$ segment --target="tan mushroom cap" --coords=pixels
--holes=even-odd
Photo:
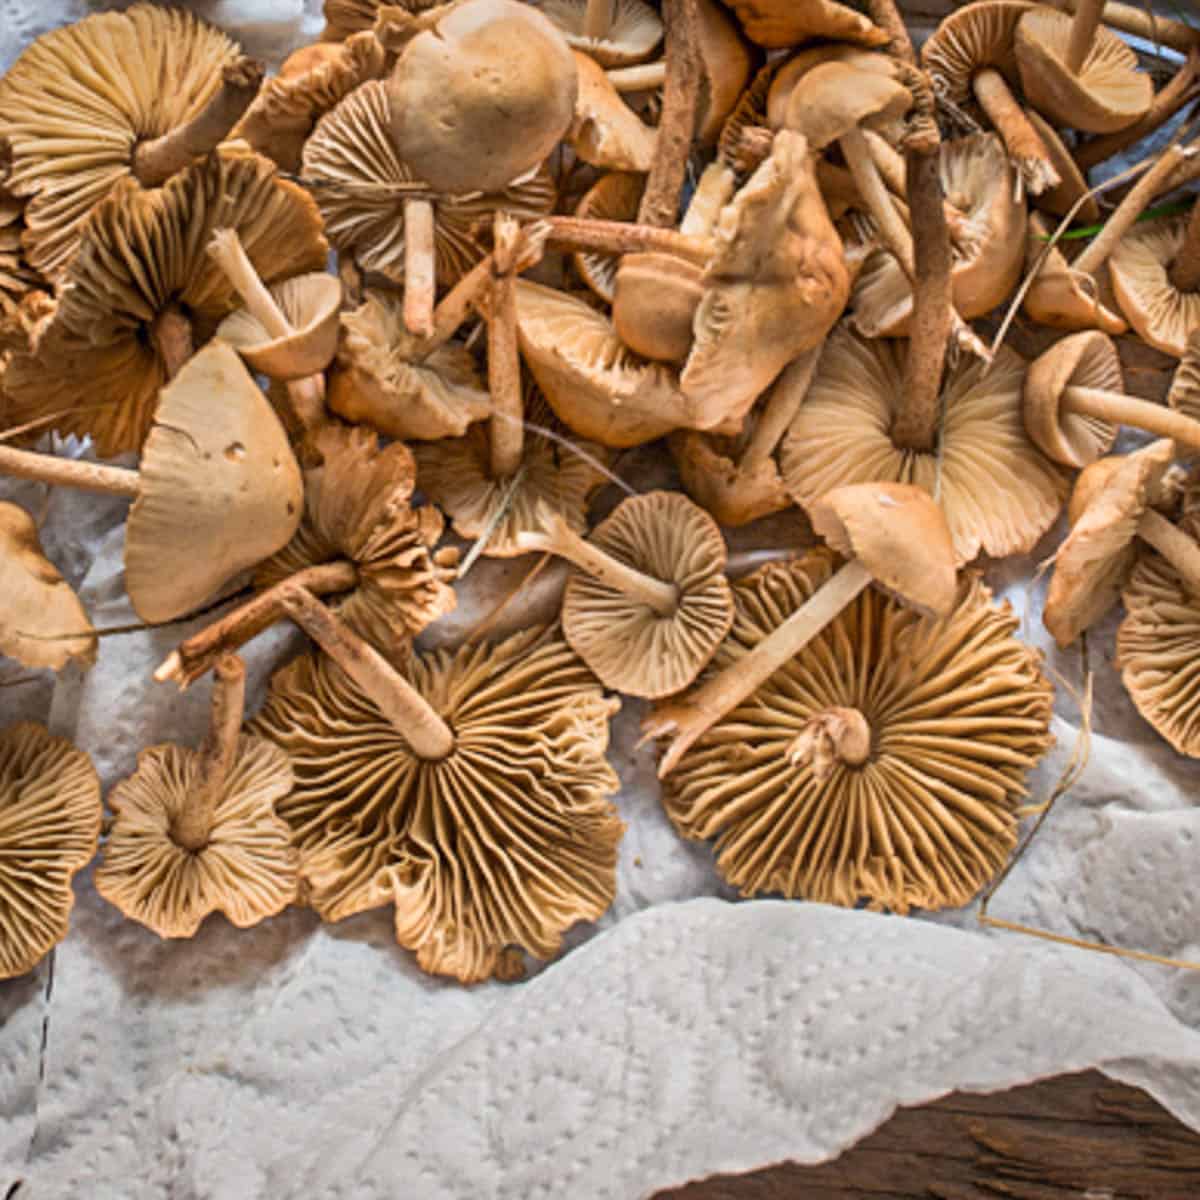
[[[544,215],[553,207],[556,193],[550,174],[540,166],[494,193],[437,194],[400,157],[391,141],[386,85],[375,80],[360,87],[322,118],[304,147],[303,174],[312,187],[330,241],[339,252],[352,254],[363,271],[377,271],[394,282],[403,281],[405,265],[405,199],[426,198],[434,205],[435,276],[441,285],[452,285],[487,252],[479,230],[491,227],[493,213],[499,208],[522,220]]]
[[[655,52],[663,37],[663,23],[660,14],[643,0],[613,0],[611,7],[611,24],[602,38],[590,38],[584,32],[584,20],[587,9],[587,0],[538,0],[537,6],[561,32],[571,47],[588,55],[602,67],[621,67],[645,61]]]
[[[784,64],[773,69],[765,109],[766,123],[772,130],[785,128],[787,107],[797,82],[815,67],[827,62],[840,62],[859,70],[880,73],[892,78],[896,77],[897,60],[886,54],[859,46],[836,42],[829,42],[801,50],[793,54]]]
[[[943,19],[921,48],[921,62],[932,78],[935,90],[955,104],[961,104],[970,99],[972,76],[983,67],[996,67],[1012,84],[1017,75],[1013,43],[1017,24],[1034,5],[1026,0],[984,0],[957,7]]]
[[[890,76],[874,70],[861,70],[848,63],[832,61],[818,65],[803,75],[793,88],[784,119],[784,126],[804,135],[814,152],[822,150],[850,130],[872,121],[886,121],[901,116],[911,107],[912,97],[908,90]]]
[[[734,616],[732,596],[724,572],[728,553],[720,529],[709,515],[678,492],[655,491],[624,500],[591,534],[590,542],[630,567],[678,587],[677,609],[665,617],[585,571],[572,571],[564,594],[562,616],[563,634],[574,650],[609,689],[653,700],[679,692],[695,679],[727,632]]]
[[[1170,408],[1194,419],[1200,419],[1200,324],[1189,335],[1180,361],[1173,375],[1166,402]],[[1196,457],[1192,453],[1181,447],[1185,457]]]
[[[1025,270],[1030,273],[1040,260],[1041,265],[1022,302],[1022,310],[1036,323],[1063,329],[1098,329],[1113,336],[1126,332],[1128,326],[1122,318],[1104,305],[1097,282],[1073,270],[1057,244],[1046,250],[1051,228],[1041,214],[1030,211],[1027,230]]]
[[[87,667],[95,662],[98,644],[94,629],[79,598],[54,565],[45,556],[38,537],[36,522],[25,510],[12,503],[0,502],[0,654],[16,659],[27,667],[60,670],[72,659]]]
[[[573,121],[563,138],[580,160],[598,168],[609,170],[648,172],[653,165],[658,143],[656,130],[644,124],[625,102],[607,77],[602,67],[586,54],[577,50],[572,52],[577,63],[578,89]]]
[[[702,73],[702,82],[696,116],[695,138],[703,146],[712,145],[720,137],[724,124],[737,107],[756,67],[757,59],[743,38],[734,19],[718,0],[697,0],[697,16],[696,39]]]
[[[434,28],[411,39],[387,83],[393,142],[404,163],[439,192],[454,193],[499,191],[541,164],[565,134],[574,116],[578,84],[575,60],[563,36],[541,12],[513,0],[465,0],[440,19]]]
[[[160,622],[177,618],[207,600],[226,582],[283,547],[295,533],[303,513],[303,483],[285,432],[268,401],[231,346],[216,339],[195,355],[161,393],[155,424],[145,442],[139,473],[140,492],[129,513],[125,553],[125,580],[132,604],[143,621]]]
[[[472,644],[412,661],[410,682],[455,732],[454,749],[440,761],[422,760],[357,686],[324,656],[303,655],[275,675],[265,706],[252,728],[283,747],[292,761],[297,787],[279,808],[293,831],[312,905],[328,921],[394,901],[398,942],[416,951],[421,969],[475,983],[505,969],[511,946],[545,958],[559,951],[562,935],[576,921],[597,919],[615,895],[617,848],[624,828],[609,798],[620,786],[606,759],[609,720],[619,702],[604,698],[592,675],[564,642],[541,630],[528,630],[496,645]]]
[[[636,355],[653,361],[681,365],[686,362],[694,344],[693,326],[704,292],[705,269],[677,255],[655,252],[624,254],[615,274],[612,315],[613,328],[620,340]]]
[[[791,507],[793,501],[783,484],[776,461],[772,455],[748,469],[737,461],[740,439],[704,434],[692,431],[680,431],[670,436],[669,448],[685,491],[723,526],[740,526]]]
[[[949,371],[944,388],[945,421],[942,437],[940,499],[960,566],[982,552],[997,558],[1029,552],[1056,519],[1068,491],[1067,473],[1042,456],[1025,431],[1022,413],[1023,359],[1006,347],[1001,347],[990,369],[973,362]],[[864,340],[841,328],[827,340],[814,381],[781,447],[781,474],[790,493],[806,511],[826,493],[843,484],[875,481],[912,483],[932,494],[938,479],[937,455],[899,449],[890,437],[895,398],[903,384],[904,343]]]
[[[1025,110],[1025,115],[1044,145],[1060,181],[1056,186],[1044,190],[1032,200],[1038,208],[1063,218],[1090,189],[1083,172],[1055,129],[1036,111],[1031,108]],[[1076,212],[1074,219],[1087,224],[1099,222],[1102,218],[1096,197],[1088,197]]]
[[[1182,358],[1190,332],[1200,327],[1200,292],[1182,292],[1170,280],[1170,267],[1185,242],[1188,218],[1186,214],[1178,217],[1166,217],[1137,224],[1119,240],[1108,261],[1114,294],[1126,319],[1142,339],[1150,345],[1177,358]]]
[[[1079,513],[1066,540],[1059,546],[1043,612],[1044,625],[1064,649],[1113,607],[1138,556],[1134,542],[1138,527],[1174,455],[1174,444],[1168,439],[1162,439],[1122,458],[1115,469],[1102,458],[1080,474],[1075,489],[1089,494],[1091,502]],[[1099,476],[1100,486],[1096,487],[1092,475]]]
[[[1139,71],[1136,53],[1113,32],[1102,25],[1096,29],[1095,39],[1077,75],[1065,64],[1073,17],[1040,4],[1022,16],[1015,30],[1014,45],[1023,91],[1030,104],[1054,123],[1092,133],[1109,133],[1125,128],[1145,115],[1153,100],[1153,84],[1148,73]]]
[[[374,27],[381,7],[386,6],[386,0],[324,0],[322,8],[325,24],[321,34],[321,42],[343,42],[356,33],[370,30]],[[407,6],[415,11],[422,11],[434,6],[437,0],[409,0]]]
[[[645,177],[641,174],[626,172],[613,172],[603,176],[584,194],[575,210],[576,217],[633,222],[635,218],[645,186]],[[571,257],[579,275],[591,290],[608,304],[613,302],[617,269],[621,261],[621,257],[592,252],[577,252]]]
[[[96,854],[102,820],[99,780],[87,755],[67,741],[49,734],[43,726],[25,721],[0,731],[0,980],[26,974],[66,935],[74,898],[71,880]]]
[[[370,288],[359,308],[341,315],[343,334],[329,383],[327,401],[331,410],[350,422],[366,424],[389,437],[428,440],[464,434],[471,423],[485,419],[491,413],[491,401],[471,355],[461,343],[450,341],[425,354],[421,342],[404,327],[402,298]]]
[[[9,193],[5,187],[8,171],[7,162],[8,152],[4,139],[0,136],[0,317],[6,317],[12,314],[23,297],[39,284],[39,276],[26,263],[22,249],[21,240],[24,227],[23,218],[24,202]]]
[[[924,618],[875,589],[867,589],[805,648],[697,742],[665,782],[664,807],[682,837],[715,841],[719,873],[745,896],[770,893],[844,905],[867,904],[903,913],[914,907],[935,909],[965,904],[1002,866],[1017,839],[1016,803],[1027,793],[1026,776],[1051,745],[1052,688],[1040,669],[1040,655],[1014,637],[1018,622],[1007,605],[997,606],[977,574],[963,579],[952,614],[943,620]],[[733,666],[815,593],[834,571],[829,551],[817,550],[794,562],[772,564],[734,585],[736,613],[733,629],[714,659],[714,671]]]
[[[735,12],[747,36],[758,45],[771,49],[791,47],[806,41],[824,38],[870,46],[884,46],[888,40],[887,34],[866,17],[849,6],[829,0],[804,0],[800,4],[793,0],[724,0]]]
[[[1062,338],[1031,363],[1024,382],[1024,420],[1029,436],[1050,459],[1071,467],[1084,468],[1110,450],[1118,432],[1117,424],[1083,414],[1062,411],[1060,404],[1063,392],[1071,385],[1117,392],[1124,392],[1124,380],[1116,347],[1108,336],[1097,331],[1088,331]]]

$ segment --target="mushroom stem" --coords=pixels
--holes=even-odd
[[[674,255],[701,266],[706,265],[714,251],[710,240],[684,236],[673,229],[635,223],[556,215],[545,219],[549,227],[548,244],[558,249],[572,251],[592,251],[616,255],[631,253],[660,252]]]
[[[1193,539],[1159,513],[1151,509],[1143,514],[1137,529],[1138,535],[1166,559],[1179,574],[1186,589],[1195,597],[1200,597],[1200,545]]]
[[[972,76],[972,88],[976,98],[1003,141],[1010,159],[1016,167],[1030,194],[1037,195],[1058,185],[1062,180],[1052,161],[1045,144],[1026,116],[1000,72],[991,67],[984,67]]]
[[[1094,417],[1110,423],[1126,425],[1152,433],[1159,437],[1168,437],[1194,450],[1200,449],[1200,421],[1158,404],[1108,390],[1079,386],[1068,386],[1062,392],[1059,411]]]
[[[437,760],[447,757],[454,750],[454,734],[425,699],[371,646],[347,627],[304,587],[288,582],[281,589],[281,602],[286,613],[364,692],[419,758]]]
[[[161,312],[152,326],[152,339],[156,349],[163,362],[165,373],[168,380],[172,379],[194,353],[193,327],[190,320],[177,304],[172,304]]]
[[[211,625],[181,643],[154,672],[155,682],[175,681],[183,690],[212,667],[221,656],[236,650],[285,617],[281,596],[286,584],[300,585],[316,596],[348,591],[355,587],[358,579],[353,563],[340,560],[306,568],[275,585],[262,591]]]
[[[406,328],[416,336],[429,336],[433,331],[433,313],[436,290],[435,264],[434,213],[432,202],[427,199],[409,198],[404,201],[404,248],[405,252],[404,299],[404,320]]]
[[[245,685],[245,669],[243,661],[236,654],[225,654],[215,664],[209,729],[199,753],[194,795],[172,823],[170,836],[177,845],[194,853],[204,849],[208,843],[222,791],[236,757],[244,709]]]
[[[133,155],[133,174],[145,188],[158,187],[195,160],[208,154],[224,141],[256,97],[264,75],[264,64],[243,56],[224,68],[220,87],[201,111],[189,122],[158,138],[138,144]],[[169,79],[161,85],[171,87]]]
[[[279,339],[291,336],[294,330],[249,258],[235,229],[225,228],[214,231],[206,252],[225,275],[240,297],[248,312],[263,325],[271,339]]]
[[[871,130],[863,130],[864,135],[870,148],[872,156],[886,186],[893,195],[893,203],[901,217],[910,228],[912,223],[909,207],[902,197],[907,195],[907,169],[904,158],[883,137]],[[943,204],[944,215],[952,237],[962,236],[965,219],[963,212],[945,198]]]
[[[515,282],[516,251],[520,231],[518,222],[509,214],[497,212],[494,218],[494,244],[488,322],[488,379],[494,413],[489,423],[491,477],[496,480],[510,479],[523,461],[524,433],[520,359],[518,345]]]
[[[1073,6],[1074,14],[1068,45],[1064,57],[1064,63],[1071,73],[1078,75],[1092,47],[1097,29],[1101,22],[1105,5],[1104,0],[1076,0]]]
[[[643,724],[641,743],[670,733],[672,740],[658,767],[660,779],[669,774],[696,740],[770,678],[778,668],[796,655],[831,622],[871,583],[872,575],[858,560],[851,560],[770,634],[737,661],[680,699],[657,705]]]
[[[703,170],[679,227],[679,233],[686,237],[708,238],[714,229],[721,210],[729,201],[735,189],[737,179],[732,169],[719,160],[715,160]]]
[[[668,617],[676,611],[679,599],[679,591],[676,585],[646,574],[618,560],[576,534],[561,515],[543,510],[539,513],[542,532],[520,532],[516,539],[518,547],[525,552],[549,552],[565,558],[581,570],[632,599],[653,609],[659,616]]]
[[[912,237],[897,211],[862,130],[856,127],[846,132],[839,140],[839,144],[859,191],[862,201],[874,218],[881,238],[886,246],[896,257],[909,280],[916,280]]]
[[[1184,241],[1169,270],[1169,278],[1172,285],[1181,292],[1194,292],[1200,285],[1200,201],[1193,204],[1189,219]]]
[[[1103,6],[1102,22],[1111,27],[1171,48],[1183,53],[1200,46],[1200,30],[1182,21],[1167,18],[1157,14],[1149,7],[1111,1]],[[1052,7],[1068,12],[1074,12],[1077,0],[1048,0]]]
[[[767,461],[774,453],[779,442],[788,429],[804,401],[814,376],[821,354],[821,346],[817,346],[801,354],[787,369],[789,387],[774,386],[750,438],[739,457],[738,468],[740,472],[750,472]]]
[[[599,41],[606,37],[612,25],[614,0],[587,0],[582,29],[583,36],[594,41]]]
[[[819,784],[825,782],[840,762],[848,766],[861,766],[870,756],[872,745],[872,731],[864,715],[856,708],[835,706],[816,714],[807,721],[787,750],[787,759],[791,766],[811,765],[813,776]]]
[[[61,458],[51,455],[0,445],[0,475],[33,480],[56,486],[64,486],[91,492],[134,498],[140,494],[140,477],[137,471],[78,460]]]
[[[625,93],[651,90],[663,86],[666,78],[666,63],[663,58],[652,62],[608,70],[606,73],[608,80],[618,92]]]

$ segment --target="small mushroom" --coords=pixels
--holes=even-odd
[[[795,657],[872,582],[920,611],[945,616],[953,609],[957,592],[953,548],[943,515],[927,492],[910,484],[870,484],[848,485],[832,490],[808,511],[816,531],[838,552],[850,559],[809,599],[732,667],[710,676],[684,697],[658,704],[642,723],[643,741],[670,736],[670,744],[660,762],[658,776],[666,777],[700,737],[771,678],[780,667]]]
[[[0,731],[0,980],[26,974],[56,945],[65,938],[74,901],[71,878],[91,861],[97,850],[102,820],[99,780],[88,756],[64,739],[50,735],[42,725],[23,721]]]
[[[1035,111],[1031,109],[1025,115],[1039,136],[1060,179],[1057,185],[1047,188],[1037,195],[1034,202],[1039,209],[1063,218],[1074,209],[1073,219],[1086,223],[1095,223],[1101,220],[1099,204],[1089,193],[1090,189],[1081,167],[1051,125]]]
[[[1050,229],[1044,218],[1038,212],[1030,212],[1027,226],[1025,272],[1037,271],[1022,301],[1022,309],[1030,319],[1039,324],[1071,330],[1096,329],[1115,336],[1128,330],[1126,322],[1103,304],[1095,280],[1073,269],[1057,244],[1048,247]]]
[[[598,64],[586,54],[574,50],[578,79],[578,90],[574,119],[563,140],[581,161],[602,169],[645,172],[652,168],[657,147],[657,134],[654,128],[646,125],[623,100]]]
[[[724,0],[734,10],[748,37],[757,44],[770,49],[789,48],[811,40],[824,39],[849,42],[867,46],[884,46],[888,41],[887,33],[851,7],[831,0],[806,0],[802,4],[790,0]]]
[[[125,584],[136,613],[148,623],[175,619],[207,600],[226,582],[281,548],[294,534],[302,517],[302,477],[277,416],[231,346],[216,339],[190,359],[160,395],[155,421],[145,443],[139,470],[130,470],[0,446],[0,473],[63,486],[132,498],[125,544]]]
[[[635,172],[613,172],[603,176],[584,194],[575,210],[575,216],[583,220],[631,221],[635,218],[644,188],[644,178]],[[615,292],[615,281],[620,259],[616,256],[584,251],[573,254],[573,262],[581,278],[593,292],[608,304],[612,304]]]
[[[725,576],[726,548],[719,528],[709,515],[677,492],[653,492],[627,499],[584,541],[559,514],[539,509],[540,530],[517,534],[517,546],[524,551],[555,553],[580,568],[571,574],[563,598],[562,631],[569,644],[606,686],[629,695],[655,699],[673,694],[688,686],[707,663],[732,622],[733,602]]]
[[[602,67],[624,67],[643,62],[653,54],[663,38],[663,23],[659,13],[643,0],[538,0],[537,6],[561,32],[571,47],[588,55]]]

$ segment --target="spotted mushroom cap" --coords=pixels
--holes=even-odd
[[[324,656],[303,655],[276,674],[254,729],[285,749],[295,770],[296,788],[279,808],[294,834],[311,903],[325,920],[333,921],[394,901],[397,940],[416,952],[420,968],[471,983],[507,970],[513,946],[543,958],[557,953],[564,931],[578,920],[595,920],[609,907],[615,894],[617,847],[624,828],[609,798],[619,784],[606,758],[609,718],[617,708],[567,645],[548,631],[528,630],[495,645],[472,644],[412,661],[410,681],[452,729],[456,743],[447,758],[430,762],[415,757],[403,737],[340,669]]]
[[[965,905],[1000,868],[1017,840],[1016,802],[1026,794],[1026,775],[1049,748],[1052,688],[1040,670],[1040,655],[1013,637],[1018,622],[1007,605],[997,606],[979,577],[969,572],[960,584],[957,604],[946,619],[922,617],[873,588],[863,592],[799,654],[698,740],[665,782],[664,808],[682,836],[698,840],[715,839],[718,870],[745,896],[768,893],[851,906],[865,899],[871,907],[904,913],[914,907],[937,909]],[[795,562],[771,564],[734,585],[736,618],[710,669],[729,669],[807,600],[833,573],[831,555],[820,549]]]
[[[536,5],[562,33],[567,42],[573,49],[586,53],[602,67],[611,68],[630,65],[647,60],[661,44],[664,30],[661,15],[643,0],[613,0],[611,25],[603,37],[596,39],[589,38],[583,33],[587,4],[586,0],[536,0]]]
[[[0,980],[25,974],[65,937],[74,900],[71,880],[96,854],[102,819],[99,780],[87,755],[39,725],[24,721],[0,731]]]
[[[1107,262],[1114,292],[1123,314],[1142,340],[1159,350],[1178,358],[1183,356],[1189,334],[1200,325],[1200,292],[1182,292],[1170,280],[1170,267],[1184,243],[1189,217],[1185,215],[1138,223],[1120,239]]]

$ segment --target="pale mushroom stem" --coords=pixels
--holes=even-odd
[[[494,219],[494,237],[493,264],[488,320],[488,378],[494,413],[489,423],[491,477],[496,480],[509,480],[517,471],[523,459],[524,433],[520,359],[518,345],[515,282],[516,253],[519,234],[519,223],[510,215],[498,212]]]
[[[177,845],[194,853],[204,849],[210,838],[219,801],[237,754],[241,726],[244,713],[245,671],[244,663],[236,654],[226,654],[215,665],[209,729],[199,753],[199,765],[194,786],[194,794],[172,823],[170,836]]]
[[[1152,433],[1159,437],[1168,437],[1194,450],[1200,450],[1200,421],[1161,405],[1108,390],[1079,386],[1068,386],[1062,392],[1059,411],[1093,417],[1114,424],[1126,425]]]
[[[618,92],[625,93],[651,90],[662,86],[666,78],[666,62],[662,58],[654,62],[613,69],[606,72],[608,80]]]
[[[1103,6],[1102,22],[1112,27],[1184,53],[1200,45],[1200,30],[1184,22],[1159,15],[1149,7],[1111,1]],[[1052,6],[1062,11],[1073,12],[1076,7],[1076,0],[1048,0]]]
[[[547,243],[560,250],[594,252],[616,255],[631,253],[659,252],[674,255],[701,266],[706,265],[715,250],[710,240],[685,236],[673,229],[635,223],[556,215],[545,219],[549,229]]]
[[[560,514],[541,512],[542,532],[522,532],[517,535],[517,545],[522,551],[552,553],[564,558],[586,573],[619,591],[634,601],[645,604],[663,617],[671,616],[678,608],[679,590],[675,584],[650,576],[614,558],[574,532]]]
[[[305,588],[289,582],[282,590],[281,602],[288,616],[363,690],[418,757],[428,760],[444,759],[453,751],[455,740],[452,731],[422,696],[371,646],[347,627]]]
[[[1167,560],[1180,576],[1186,589],[1195,597],[1200,597],[1200,546],[1194,540],[1159,513],[1149,510],[1143,514],[1137,529],[1137,534]]]
[[[972,87],[976,98],[1004,143],[1008,154],[1030,194],[1037,195],[1060,184],[1061,178],[1052,161],[1045,144],[1026,116],[1003,77],[995,68],[986,67],[974,73]]]
[[[1184,241],[1169,270],[1169,280],[1175,288],[1183,292],[1194,292],[1200,285],[1200,201],[1193,204],[1186,231]]]
[[[136,498],[140,493],[140,477],[137,471],[78,460],[61,458],[51,455],[0,445],[0,475],[32,480],[52,485],[117,496]]]
[[[190,320],[178,305],[172,303],[157,317],[152,327],[152,340],[162,361],[167,379],[171,380],[194,353],[193,327]]]
[[[159,187],[180,170],[214,150],[224,141],[256,97],[264,75],[264,65],[247,57],[241,57],[223,69],[221,86],[197,116],[187,123],[158,138],[138,145],[133,154],[133,173],[140,183],[147,188]],[[169,89],[172,81],[166,80],[160,85]]]
[[[706,166],[702,173],[679,226],[679,233],[686,237],[706,238],[712,233],[722,208],[729,202],[736,185],[736,178],[732,169],[718,159]]]
[[[1080,71],[1092,47],[1096,32],[1101,22],[1105,5],[1103,0],[1076,0],[1074,7],[1074,16],[1064,62],[1069,71],[1077,75]]]
[[[302,586],[316,596],[345,592],[354,588],[358,580],[356,568],[349,562],[340,560],[306,568],[275,585],[260,592],[250,600],[180,644],[154,672],[156,682],[175,681],[183,690],[212,667],[221,656],[236,650],[285,617],[281,596],[287,584]]]
[[[404,296],[404,323],[409,332],[421,338],[433,333],[433,314],[436,291],[435,266],[435,229],[433,204],[429,199],[409,198],[404,201],[404,241],[405,257]]]
[[[829,579],[811,598],[739,660],[686,695],[683,699],[658,704],[643,723],[641,743],[671,734],[671,741],[657,771],[661,779],[671,772],[692,744],[719,720],[756,691],[774,672],[796,655],[827,626],[870,584],[872,575],[859,561],[851,560]]]
[[[582,30],[584,37],[594,41],[603,40],[608,34],[613,21],[615,0],[587,0]]]
[[[803,403],[813,379],[821,354],[821,347],[817,346],[803,353],[789,368],[793,386],[773,389],[747,443],[738,460],[739,472],[750,472],[770,459]]]
[[[903,197],[907,195],[907,170],[903,156],[890,145],[883,137],[871,130],[863,130],[873,158],[888,189],[893,194],[892,202],[901,218],[910,229],[912,224],[910,210]],[[948,199],[943,199],[943,212],[952,237],[962,236],[965,219],[964,214]]]

